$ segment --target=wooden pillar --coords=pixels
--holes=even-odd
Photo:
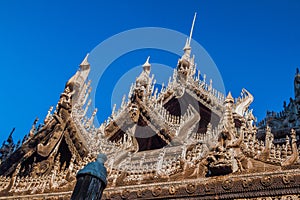
[[[94,162],[88,163],[83,169],[79,170],[76,177],[77,181],[71,197],[71,200],[87,200],[91,199],[96,200],[100,200],[102,196],[103,191],[105,188],[107,184],[107,171],[105,167],[104,168],[104,164],[107,159],[107,157],[103,154],[99,154],[96,161]]]

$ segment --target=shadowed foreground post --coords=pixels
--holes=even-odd
[[[107,171],[105,167],[104,168],[104,164],[107,159],[106,155],[102,154],[99,154],[96,161],[94,162],[89,163],[82,169],[78,171],[77,176],[77,182],[72,194],[71,199],[72,200],[100,200],[102,196],[103,190],[105,189],[107,182],[106,178],[107,176]]]

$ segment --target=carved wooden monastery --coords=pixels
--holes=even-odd
[[[254,117],[249,107],[254,97],[244,88],[240,97],[234,100],[230,93],[225,96],[212,87],[212,82],[207,83],[201,74],[196,72],[194,58],[191,54],[190,38],[188,39],[181,57],[168,84],[159,91],[155,87],[155,80],[150,75],[151,65],[148,58],[143,67],[142,71],[130,89],[128,100],[124,98],[119,110],[115,112],[99,127],[95,127],[93,121],[97,111],[95,109],[91,117],[86,116],[89,105],[90,83],[87,79],[90,71],[87,55],[75,75],[67,82],[54,111],[51,107],[42,125],[37,127],[35,122],[30,132],[21,143],[14,145],[11,134],[0,150],[0,199],[69,199],[76,182],[77,171],[96,158],[97,154],[101,152],[107,155],[108,184],[103,195],[103,199],[300,199],[300,167],[298,141],[300,118],[300,75],[297,71],[295,78],[295,99],[291,99],[289,105],[284,104],[284,109],[281,113],[269,112],[266,118],[256,126]]]

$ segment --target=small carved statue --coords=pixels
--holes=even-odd
[[[137,104],[131,104],[129,111],[130,116],[131,120],[135,123],[137,123],[139,118],[140,113],[139,108]]]

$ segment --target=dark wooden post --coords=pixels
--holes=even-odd
[[[103,190],[105,189],[107,182],[106,177],[107,179],[107,171],[105,167],[104,168],[104,164],[107,159],[106,155],[102,154],[99,154],[96,161],[94,162],[89,163],[82,169],[78,171],[76,178],[77,178],[77,182],[73,191],[71,198],[71,200],[100,200],[102,196]]]

